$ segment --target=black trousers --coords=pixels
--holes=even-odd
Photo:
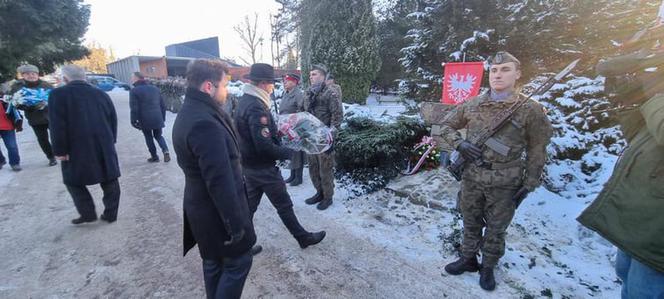
[[[231,258],[229,257],[225,258],[221,261],[211,260],[202,260],[206,295],[207,299],[240,299],[245,282],[252,265],[253,258],[249,250],[248,252],[238,257]]]
[[[275,207],[280,218],[291,234],[296,238],[307,234],[308,233],[300,224],[294,212],[293,205],[278,167],[270,167],[257,169],[249,168],[244,168],[245,182],[247,187],[248,201],[249,208],[252,215],[252,219],[260,203],[263,194],[266,194],[272,205]]]
[[[43,125],[33,125],[31,126],[37,138],[39,144],[42,150],[49,160],[54,159],[54,156],[49,139],[49,133],[48,131],[49,127],[47,123]]]
[[[89,191],[86,186],[80,186],[66,185],[66,187],[73,199],[76,208],[81,217],[88,219],[96,219],[97,216],[93,199]],[[103,214],[110,220],[115,220],[117,217],[120,195],[121,194],[120,187],[118,180],[114,179],[100,184],[103,191],[103,202],[105,208]]]

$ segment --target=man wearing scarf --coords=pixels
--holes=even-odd
[[[311,85],[305,97],[304,107],[305,111],[309,112],[333,130],[336,139],[336,131],[340,129],[341,124],[343,117],[343,110],[341,89],[336,84],[328,85],[324,82],[329,72],[324,65],[313,65],[309,76]],[[305,200],[305,203],[312,205],[317,203],[317,209],[322,210],[326,210],[333,202],[334,188],[334,148],[333,146],[326,152],[314,155],[309,155],[309,171],[312,182],[316,190],[316,194]]]
[[[276,164],[276,160],[288,160],[292,156],[293,151],[281,145],[276,124],[270,112],[271,102],[270,95],[273,91],[275,78],[273,66],[266,64],[259,63],[251,66],[250,73],[244,78],[250,80],[250,84],[244,85],[244,94],[240,99],[234,117],[238,132],[241,155],[241,162],[246,182],[249,207],[252,216],[256,212],[262,196],[266,194],[271,203],[275,207],[280,218],[291,234],[298,242],[302,249],[320,242],[326,236],[324,231],[313,233],[306,231],[300,224],[294,212],[292,202],[280,171]],[[261,247],[257,246],[252,250],[255,254],[261,251]]]

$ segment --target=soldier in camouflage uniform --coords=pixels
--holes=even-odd
[[[546,159],[546,149],[552,134],[552,127],[542,106],[534,100],[530,100],[514,113],[510,122],[492,137],[509,148],[507,155],[502,155],[489,148],[480,148],[462,138],[458,130],[467,128],[467,136],[473,136],[486,127],[497,113],[511,106],[520,96],[515,87],[516,80],[520,77],[520,62],[513,56],[506,52],[499,52],[492,60],[489,79],[491,88],[490,92],[470,99],[453,110],[443,121],[441,126],[443,138],[463,155],[469,161],[479,160],[484,162],[480,167],[473,163],[468,163],[462,178],[460,209],[463,216],[464,228],[461,258],[445,267],[446,272],[457,275],[467,272],[480,271],[480,286],[487,291],[495,289],[493,270],[504,253],[506,230],[514,215],[517,203],[540,185],[540,179]],[[482,255],[482,265],[480,266],[476,257],[481,249]]]
[[[325,124],[335,130],[339,130],[343,116],[343,111],[341,89],[324,84],[327,73],[327,69],[321,65],[314,65],[310,74],[310,82],[312,85],[305,96],[304,109],[315,116]],[[309,171],[312,182],[317,191],[315,195],[305,200],[306,204],[317,204],[318,210],[325,210],[332,204],[334,191],[334,146],[331,149],[324,153],[309,156]]]

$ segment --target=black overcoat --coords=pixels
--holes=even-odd
[[[50,94],[48,102],[50,126],[50,134],[53,151],[56,156],[69,156],[69,160],[61,163],[64,184],[77,186],[97,184],[115,179],[120,176],[120,172],[115,145],[117,137],[117,118],[114,106],[110,98],[106,93],[84,81],[74,81],[62,87],[54,89]]]
[[[134,87],[130,92],[130,100],[131,120],[132,124],[137,120],[140,124],[140,128],[146,130],[154,130],[163,128],[165,119],[166,107],[162,96],[158,88],[142,80],[140,80],[134,83]]]
[[[182,108],[178,113],[174,124],[172,137],[178,164],[184,172],[185,184],[183,205],[184,215],[184,255],[197,243],[202,259],[221,260],[225,257],[238,256],[247,252],[257,241],[248,207],[246,190],[240,163],[240,154],[234,129],[230,118],[210,96],[195,89],[187,89],[185,99]],[[243,238],[233,245],[224,244],[234,234],[244,230]]]

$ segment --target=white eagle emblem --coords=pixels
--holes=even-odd
[[[467,99],[470,95],[476,82],[477,77],[471,74],[461,75],[458,73],[450,74],[447,84],[449,84],[448,95],[456,104],[461,103]]]

